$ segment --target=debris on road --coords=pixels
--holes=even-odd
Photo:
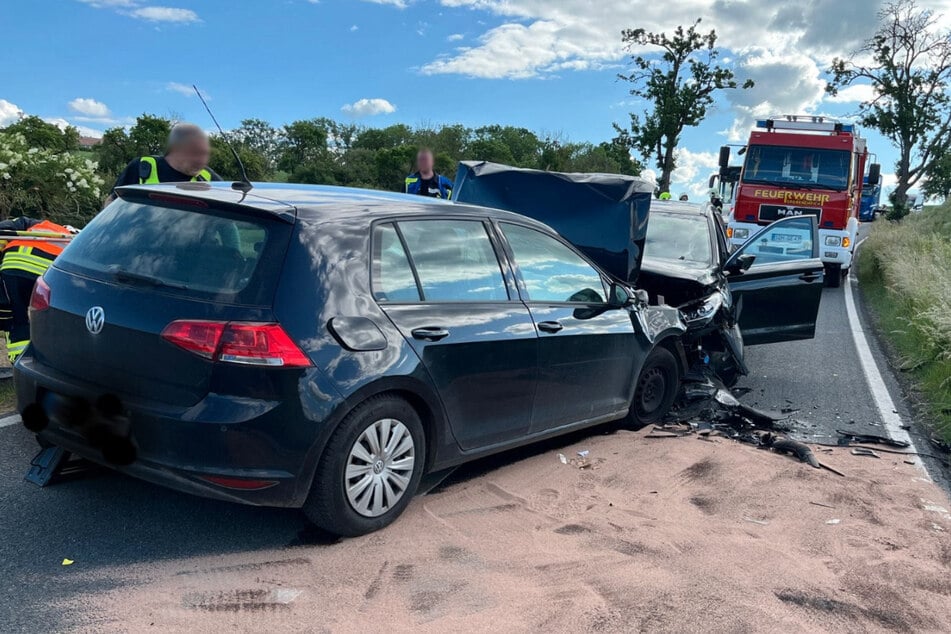
[[[836,433],[840,435],[839,445],[844,446],[848,446],[852,443],[873,444],[880,444],[900,448],[908,448],[911,444],[906,441],[897,440],[882,436],[867,434],[858,434],[851,432],[836,429]]]
[[[852,455],[860,456],[864,456],[878,458],[882,457],[874,450],[862,447],[855,447],[850,450]]]
[[[827,504],[819,502],[811,501],[810,500],[810,504],[827,508],[833,509],[836,508],[832,505]]]
[[[75,561],[67,558],[64,558],[62,562],[62,566],[68,566],[73,564],[74,562]]]
[[[837,525],[842,521],[839,519],[831,519],[825,522],[828,525]]]

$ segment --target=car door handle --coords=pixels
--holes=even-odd
[[[556,333],[564,329],[563,325],[556,321],[544,321],[538,323],[539,330],[550,333]]]
[[[443,328],[437,327],[421,327],[411,331],[412,335],[415,339],[429,341],[437,341],[445,338],[449,336],[449,331]]]
[[[800,279],[807,282],[811,282],[815,281],[819,279],[821,275],[818,273],[813,273],[804,273],[798,277]]]

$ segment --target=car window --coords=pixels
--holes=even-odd
[[[70,247],[57,261],[59,267],[96,277],[123,275],[147,278],[164,291],[211,294],[239,294],[247,287],[260,263],[268,241],[267,223],[250,218],[244,220],[170,207],[119,200],[101,212],[87,228],[74,239]]]
[[[561,242],[539,231],[516,225],[502,224],[502,230],[510,245],[524,281],[529,301],[545,302],[605,303],[606,297],[603,280],[599,273],[579,255]]]
[[[384,224],[376,227],[374,231],[373,248],[373,290],[375,298],[379,301],[398,302],[418,302],[420,298],[419,291],[407,256],[394,225]]]
[[[714,256],[711,240],[708,219],[700,215],[694,215],[652,212],[649,219],[644,250],[644,259],[668,261],[691,268],[706,268],[714,265]]]
[[[812,216],[802,216],[776,222],[762,230],[741,247],[737,252],[754,255],[755,259],[753,266],[779,262],[809,259],[817,257],[816,246],[813,241],[814,231],[814,221]]]
[[[398,221],[398,226],[402,234],[419,279],[424,301],[430,302],[437,301],[468,302],[505,301],[509,299],[498,260],[483,223],[479,221],[453,220]]]

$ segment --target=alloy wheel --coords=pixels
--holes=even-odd
[[[403,497],[411,480],[415,462],[415,443],[409,429],[397,419],[385,418],[372,423],[358,436],[349,453],[344,474],[344,485],[349,503],[356,512],[365,517],[377,517],[387,512]]]

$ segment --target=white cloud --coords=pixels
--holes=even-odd
[[[82,3],[98,9],[112,9],[121,14],[134,18],[154,22],[191,23],[201,21],[196,12],[189,9],[171,7],[143,5],[142,0],[77,0]]]
[[[686,148],[680,147],[676,152],[676,161],[677,167],[671,176],[672,186],[672,194],[676,197],[686,192],[693,200],[704,199],[708,191],[707,187],[709,176],[718,170],[718,152],[694,152]]]
[[[81,125],[77,125],[73,127],[76,127],[82,137],[89,137],[99,139],[103,137],[104,132],[101,130]]]
[[[387,100],[380,98],[363,98],[351,104],[346,104],[340,109],[345,113],[355,117],[373,116],[383,114],[389,114],[396,111],[396,107]]]
[[[355,24],[350,27],[350,31],[353,32],[357,32],[355,31],[359,30],[359,26]]]
[[[0,127],[4,127],[16,122],[24,115],[24,112],[16,105],[4,99],[0,99]]]
[[[869,102],[875,98],[875,92],[873,87],[868,84],[854,84],[838,91],[838,95],[826,97],[827,101],[835,103],[856,103]]]
[[[136,2],[133,0],[79,0],[79,2],[90,5],[95,8],[126,8],[135,6]]]
[[[69,108],[75,112],[88,117],[104,118],[110,116],[110,109],[103,103],[91,98],[76,98],[68,103]]]
[[[56,126],[62,130],[72,126],[70,122],[65,119],[61,117],[43,117],[43,120],[47,122]]]
[[[727,98],[734,107],[736,118],[727,135],[731,141],[744,140],[757,118],[790,114],[812,113],[825,97],[825,82],[816,61],[804,54],[780,53],[764,49],[748,51],[737,62],[739,76],[754,79],[755,85],[751,90],[736,90],[727,92]]]
[[[146,6],[133,9],[129,13],[130,16],[150,21],[157,22],[190,23],[201,21],[197,13],[189,9],[155,6]]]
[[[168,82],[165,87],[167,91],[179,93],[184,96],[191,97],[195,96],[195,92],[193,86],[178,82]],[[203,97],[207,100],[211,99],[206,93],[202,92]]]
[[[460,33],[450,34],[446,39],[450,42],[455,42],[460,41],[464,39],[464,35]]]
[[[368,2],[376,4],[389,5],[401,9],[407,8],[409,4],[412,0],[363,0],[364,2]]]

